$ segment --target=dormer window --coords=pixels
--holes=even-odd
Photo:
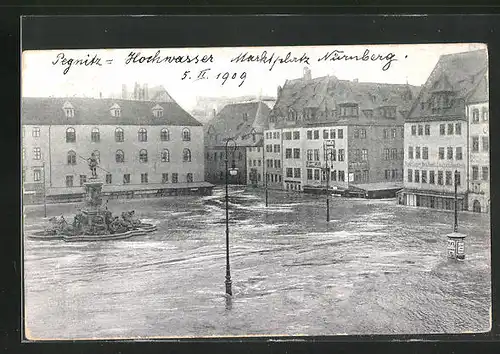
[[[396,108],[397,107],[393,106],[382,107],[382,115],[386,118],[396,118]]]
[[[67,118],[71,118],[74,117],[75,113],[75,110],[72,104],[68,101],[66,101],[63,106],[63,109]]]
[[[153,116],[157,118],[163,117],[163,114],[164,108],[157,104],[156,106],[152,108]]]
[[[121,117],[121,109],[119,105],[115,103],[110,109],[111,115],[114,117]]]
[[[358,109],[358,105],[356,104],[343,104],[339,106],[340,110],[340,115],[341,117],[352,116],[358,116],[359,114]]]
[[[369,109],[367,110],[363,110],[363,112],[365,116],[365,117],[370,118],[374,117],[373,116],[373,110]]]

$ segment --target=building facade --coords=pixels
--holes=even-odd
[[[151,190],[171,189],[180,193],[210,186],[204,182],[203,131],[201,124],[184,111],[174,102],[160,104],[148,101],[138,101],[80,98],[23,98],[22,115],[23,178],[25,195],[36,194],[43,190],[50,197],[77,195],[83,193],[83,185],[89,178],[88,158],[94,153],[99,162],[97,174],[105,182],[103,193],[117,194]]]
[[[486,51],[481,50],[441,56],[418,97],[415,101],[405,123],[405,131],[404,188],[401,192],[399,202],[405,205],[450,210],[455,209],[455,183],[457,191],[456,197],[458,210],[472,210],[475,203],[477,211],[484,211],[488,209],[489,201],[489,144],[488,129],[487,58]],[[484,119],[479,117],[482,111]]]

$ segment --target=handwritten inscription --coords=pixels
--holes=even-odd
[[[267,51],[264,50],[260,55],[252,55],[247,52],[241,53],[232,59],[231,58],[231,63],[246,63],[253,62],[266,64],[270,64],[269,71],[272,71],[276,64],[281,64],[298,63],[310,65],[309,59],[310,60],[309,56],[304,52],[300,57],[292,55],[289,51],[284,58],[274,53],[268,55]]]
[[[188,64],[209,63],[213,63],[214,59],[212,54],[206,55],[201,56],[197,54],[195,55],[188,55],[166,56],[161,56],[161,51],[159,50],[153,55],[146,56],[138,52],[133,51],[129,53],[125,62],[126,65],[133,64],[141,64],[145,63],[150,64],[160,64],[164,63],[171,64]]]
[[[193,76],[190,70],[184,72],[183,76],[182,76],[181,80],[194,80],[192,81],[206,80],[212,78],[216,80],[221,80],[221,86],[225,85],[228,80],[241,80],[238,87],[241,87],[245,81],[247,76],[247,72],[238,73],[234,72],[232,73],[228,72],[218,73],[212,76],[209,75],[209,71],[211,71],[211,68],[208,68],[201,70]]]
[[[54,61],[52,61],[52,65],[60,65],[66,68],[63,71],[63,75],[66,75],[73,66],[87,66],[85,67],[94,66],[102,66],[101,62],[101,58],[96,54],[91,58],[89,53],[83,58],[67,58],[64,53],[59,53]],[[110,64],[112,61],[107,60],[106,63]]]
[[[371,54],[369,49],[365,49],[362,55],[350,55],[341,50],[334,50],[325,54],[324,56],[318,59],[318,62],[325,61],[361,61],[365,62],[370,61],[381,61],[386,62],[382,68],[383,72],[389,70],[392,63],[397,60],[395,53],[389,53],[384,55],[380,54]]]

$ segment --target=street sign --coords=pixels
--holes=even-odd
[[[327,148],[328,147],[335,148],[335,140],[325,140],[325,144]]]

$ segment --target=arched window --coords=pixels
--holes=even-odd
[[[147,150],[143,149],[141,150],[140,150],[139,154],[139,158],[140,162],[145,163],[149,162],[148,161],[148,155]]]
[[[94,142],[99,142],[100,140],[100,133],[98,128],[93,128],[91,132],[91,141]]]
[[[183,151],[183,161],[186,162],[191,162],[191,151],[189,149],[185,148]]]
[[[184,128],[182,132],[182,140],[185,141],[190,141],[191,139],[190,130],[188,128]]]
[[[187,173],[186,178],[186,179],[188,183],[192,183],[193,181],[193,174],[191,173]]]
[[[76,140],[76,133],[74,128],[67,128],[66,133],[66,142],[68,143],[77,141]]]
[[[475,108],[474,107],[472,114],[472,122],[475,123],[479,122],[479,109]]]
[[[115,154],[115,159],[117,163],[123,163],[124,161],[124,152],[121,150],[117,150]]]
[[[161,141],[169,141],[169,133],[168,129],[164,128],[161,131]]]
[[[67,154],[67,164],[71,165],[75,165],[76,163],[76,153],[72,150],[70,150]]]
[[[124,130],[121,128],[116,128],[115,133],[115,141],[118,142],[123,142],[124,140]]]
[[[147,140],[147,130],[143,128],[140,128],[138,132],[138,140],[141,142],[146,142]]]
[[[161,153],[161,161],[164,162],[168,162],[170,161],[170,157],[169,150],[167,149],[163,149]]]
[[[96,159],[99,164],[100,162],[100,152],[98,150],[94,150],[93,152],[94,156]]]

